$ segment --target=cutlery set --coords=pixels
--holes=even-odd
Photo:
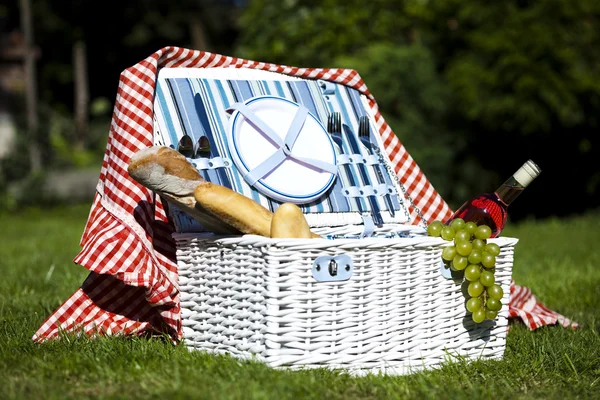
[[[359,126],[358,135],[361,141],[369,153],[369,155],[375,155],[372,142],[370,140],[370,135],[371,131],[369,118],[365,115],[364,115],[359,118]],[[374,165],[374,168],[377,178],[379,184],[385,184],[384,172],[381,164],[378,163]],[[384,199],[386,203],[387,208],[393,218],[395,215],[394,207],[391,195],[388,193],[384,195]]]
[[[386,184],[381,164],[372,165],[378,182],[372,182],[367,167],[367,157],[374,155],[373,146],[370,140],[370,121],[366,115],[359,117],[359,128],[356,134],[348,124],[342,124],[340,112],[333,112],[328,115],[327,131],[343,155],[345,144],[351,154],[362,157],[362,162],[355,163],[358,172],[358,176],[353,172],[351,164],[345,163],[341,165],[348,180],[350,186],[358,188],[360,196],[356,202],[360,213],[366,212],[366,204],[360,199],[364,199],[368,204],[374,225],[380,226],[384,223],[377,199],[380,195],[377,191],[377,185]],[[184,156],[191,159],[211,159],[210,142],[206,136],[201,136],[196,143],[187,133],[178,141],[177,150]],[[383,197],[387,209],[392,217],[394,216],[394,207],[391,196],[388,192]],[[374,193],[365,195],[364,190],[366,186]]]
[[[368,116],[364,115],[359,118],[359,129],[357,135],[350,126],[341,122],[341,114],[338,112],[333,112],[328,115],[327,130],[342,153],[344,151],[343,140],[344,136],[351,153],[361,156],[363,161],[356,163],[360,178],[362,183],[356,182],[349,165],[343,164],[350,181],[350,185],[360,187],[370,186],[373,190],[373,194],[367,196],[374,224],[378,226],[383,225],[383,220],[377,200],[378,194],[375,186],[374,186],[367,169],[366,158],[374,154],[370,140],[370,124]],[[385,194],[383,197],[386,203],[386,207],[392,217],[395,215],[393,202],[390,194]],[[377,184],[386,184],[380,164],[373,165],[377,178]],[[361,144],[366,148],[368,154],[364,154]],[[363,212],[361,205],[359,201],[359,211]],[[364,195],[362,188],[360,194]]]

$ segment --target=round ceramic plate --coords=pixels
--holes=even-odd
[[[256,181],[253,186],[267,196],[280,201],[304,204],[319,198],[331,187],[337,175],[295,159],[295,157],[318,160],[336,166],[336,156],[331,138],[322,124],[309,111],[291,151],[291,157],[285,158],[283,162],[267,174]],[[235,111],[230,119],[229,140],[232,159],[244,177],[280,149],[258,130],[253,125],[241,112]],[[283,141],[300,105],[286,99],[270,96],[261,96],[247,100],[244,104]]]

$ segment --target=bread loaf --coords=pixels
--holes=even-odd
[[[288,202],[281,204],[275,211],[271,223],[271,238],[302,238],[306,239],[310,238],[321,237],[309,231],[311,230],[302,211],[297,205]]]
[[[194,197],[194,189],[205,181],[193,165],[180,153],[168,147],[162,146],[154,146],[138,151],[132,156],[128,165],[128,173],[137,182],[158,194],[166,201],[174,205],[194,218],[208,231],[220,234],[240,234],[239,230],[211,214],[198,205]]]

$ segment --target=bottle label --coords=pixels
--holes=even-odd
[[[472,201],[472,205],[482,210],[486,208],[486,206],[485,202],[479,199],[476,199]]]

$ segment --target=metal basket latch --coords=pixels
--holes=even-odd
[[[337,275],[337,269],[338,269],[336,260],[332,259],[329,262],[328,268],[330,276],[332,276],[332,277]]]
[[[349,280],[353,272],[353,262],[350,256],[343,254],[332,257],[333,256],[319,256],[313,263],[312,268],[312,272],[314,279],[320,282],[342,281]]]

